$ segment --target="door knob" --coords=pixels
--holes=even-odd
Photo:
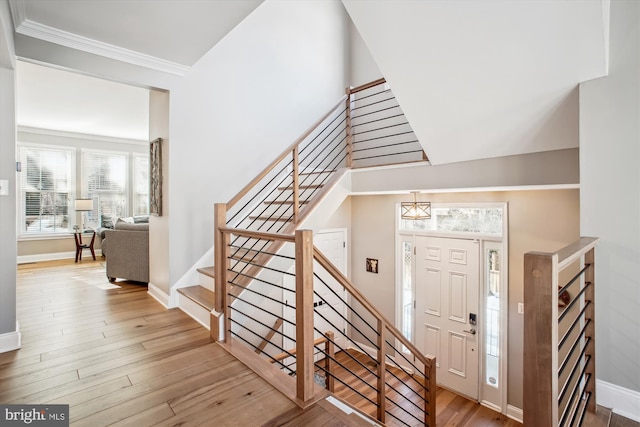
[[[476,333],[476,329],[474,328],[469,329],[471,330],[465,330],[462,332],[468,333],[472,335],[475,335]]]

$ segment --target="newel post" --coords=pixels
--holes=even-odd
[[[382,319],[377,319],[377,329],[379,332],[377,343],[378,348],[376,357],[377,359],[377,419],[385,424],[386,412],[385,404],[386,402],[386,343],[385,339],[386,325]]]
[[[296,345],[297,353],[296,364],[297,398],[304,402],[308,401],[313,397],[314,385],[314,331],[313,284],[313,232],[309,230],[297,230],[295,234],[296,270]]]
[[[351,169],[353,161],[353,146],[352,148],[353,137],[351,121],[351,112],[352,94],[350,88],[346,88],[346,113],[345,127],[346,125],[346,167]]]
[[[226,204],[222,203],[216,203],[214,210],[214,261],[215,303],[214,310],[211,314],[211,337],[213,340],[228,341],[230,335],[228,331],[227,288],[227,274],[229,263],[227,254],[229,241],[229,234],[220,231],[220,228],[226,226]]]
[[[436,427],[436,396],[437,390],[436,367],[436,358],[433,356],[426,356],[427,362],[424,367],[425,389],[424,393],[425,403],[424,409],[425,415],[424,421],[426,426],[431,427]]]
[[[327,339],[325,343],[325,363],[326,389],[333,393],[335,388],[335,348],[334,344],[335,336],[332,331],[328,331],[324,334]]]
[[[293,170],[292,182],[293,192],[293,221],[296,225],[298,221],[299,211],[299,185],[300,187],[299,178],[299,152],[297,144],[293,150],[292,154]]]
[[[558,332],[557,322],[558,316],[558,286],[556,277],[557,255],[543,253],[531,252],[524,255],[524,363],[523,390],[524,394],[523,411],[524,426],[543,426],[556,427],[558,423],[558,407],[557,403],[558,389],[558,358],[557,354]]]

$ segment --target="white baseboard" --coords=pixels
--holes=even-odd
[[[507,409],[506,416],[519,422],[519,423],[523,423],[523,410],[520,408],[516,407],[512,405],[507,405]]]
[[[148,283],[148,294],[150,295],[160,303],[166,308],[170,308],[169,299],[170,301],[169,295],[168,295],[156,286],[151,283]]]
[[[0,334],[0,353],[12,351],[21,348],[21,334],[19,331],[19,324],[16,320],[16,330],[8,333]]]
[[[57,252],[55,253],[37,254],[31,255],[27,255],[17,256],[17,264],[23,264],[39,262],[50,261],[62,260],[67,259],[75,259],[75,252]],[[102,254],[101,249],[95,250],[97,260]],[[87,255],[86,253],[82,256],[86,259],[87,256],[91,257],[91,253]]]
[[[607,408],[611,408],[612,412],[640,423],[640,392],[632,390],[601,380],[596,380],[596,398],[597,404]]]

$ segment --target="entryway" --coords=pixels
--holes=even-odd
[[[404,335],[414,343],[423,354],[436,356],[438,384],[468,398],[479,401],[496,410],[506,413],[507,319],[507,263],[501,261],[507,259],[507,203],[488,203],[462,205],[432,204],[430,220],[402,220],[398,205],[397,272],[397,323]]]

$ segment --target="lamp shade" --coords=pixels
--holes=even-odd
[[[91,199],[77,199],[75,200],[75,204],[74,206],[76,211],[92,211],[93,209],[93,200]]]

